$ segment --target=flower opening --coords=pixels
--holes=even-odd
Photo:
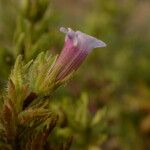
[[[106,45],[104,42],[86,34],[79,31],[76,31],[76,32],[69,28],[67,29],[62,27],[61,26],[60,31],[66,34],[65,40],[65,44],[63,49],[60,54],[56,62],[55,67],[61,68],[59,70],[58,76],[57,74],[56,80],[58,81],[63,79],[73,71],[78,69],[79,67],[86,57],[92,50],[92,49],[100,47],[105,47]]]

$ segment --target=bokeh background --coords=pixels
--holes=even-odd
[[[11,0],[0,0],[0,85],[1,89],[5,88],[5,85],[12,67],[16,58],[19,53],[23,54],[25,61],[35,58],[40,51],[50,50],[52,54],[58,54],[63,46],[64,39],[64,35],[59,32],[59,26],[70,27],[75,30],[79,30],[96,37],[107,43],[107,48],[96,49],[91,53],[77,72],[73,79],[66,86],[62,87],[55,92],[54,97],[56,102],[66,99],[72,102],[70,105],[72,105],[81,99],[85,97],[88,99],[88,106],[90,113],[94,114],[97,110],[106,109],[106,115],[102,121],[107,124],[104,130],[102,128],[100,124],[98,127],[101,133],[101,141],[98,147],[92,146],[88,147],[88,139],[90,139],[89,130],[86,131],[81,139],[79,137],[80,142],[75,144],[73,149],[98,150],[96,149],[113,150],[129,150],[133,149],[140,150],[146,150],[150,149],[150,1],[148,0],[58,0],[50,0],[49,5],[44,0],[37,10],[33,5],[28,6],[25,1]],[[75,108],[67,108],[69,113],[79,111]],[[30,24],[26,21],[26,20],[30,20]],[[85,142],[82,138],[86,138]]]

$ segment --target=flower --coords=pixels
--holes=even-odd
[[[79,67],[86,57],[92,50],[92,49],[100,47],[105,47],[106,45],[104,42],[86,34],[79,31],[76,31],[76,32],[69,28],[67,29],[61,26],[60,31],[66,34],[65,40],[65,44],[63,49],[60,54],[54,66],[57,68],[59,68],[59,72],[57,75],[56,80],[58,81],[62,80],[71,73],[79,68]]]

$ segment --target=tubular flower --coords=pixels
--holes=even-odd
[[[60,31],[66,34],[64,47],[55,63],[54,68],[59,68],[59,71],[56,78],[57,81],[63,80],[65,77],[74,71],[77,70],[86,57],[92,50],[92,49],[100,47],[105,47],[106,45],[104,42],[86,34],[79,31],[76,31],[76,32],[69,28],[67,29],[62,27],[61,26]]]

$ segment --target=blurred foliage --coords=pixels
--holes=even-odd
[[[82,94],[79,100],[74,102],[72,99],[68,98],[67,97],[61,100],[59,100],[55,99],[54,101],[50,103],[50,108],[55,111],[60,113],[59,114],[60,118],[61,118],[58,123],[60,125],[55,130],[57,131],[53,133],[55,138],[52,140],[54,140],[53,144],[54,143],[59,140],[56,138],[60,139],[59,143],[61,140],[61,138],[67,138],[67,136],[73,136],[74,141],[71,149],[75,150],[77,149],[86,150],[99,149],[102,144],[107,138],[107,124],[105,119],[106,115],[106,108],[100,109],[97,110],[91,107],[90,104],[88,96],[86,93],[82,93]],[[50,137],[51,140],[53,137],[52,135],[52,138]]]
[[[75,149],[96,150],[100,149],[109,150],[129,150],[133,149],[140,150],[150,149],[150,66],[150,47],[149,43],[150,39],[150,4],[149,0],[108,0],[80,0],[72,1],[68,0],[58,1],[50,1],[46,0],[42,1],[24,0],[0,0],[0,65],[1,69],[0,74],[0,83],[1,89],[6,86],[6,82],[12,66],[18,54],[22,54],[23,58],[26,63],[30,60],[36,57],[39,52],[48,50],[52,53],[58,52],[62,44],[63,39],[58,32],[58,26],[66,25],[83,31],[103,40],[108,44],[107,48],[100,50],[95,50],[83,65],[74,80],[69,83],[67,87],[62,87],[49,99],[50,103],[48,105],[54,114],[60,116],[57,123],[57,127],[52,131],[49,137],[49,144],[46,143],[47,147],[61,149],[69,147],[72,143],[71,149]],[[8,99],[5,103],[6,109],[13,106]],[[3,126],[0,126],[0,132],[3,131]],[[47,114],[51,119],[51,111]],[[6,145],[6,149],[9,149],[9,145]],[[19,94],[20,98],[25,95]],[[92,122],[97,122],[93,126]],[[42,114],[38,116],[40,118]]]
[[[0,3],[0,38],[2,39],[0,42],[1,56],[0,54],[1,60],[1,66],[6,66],[6,70],[2,71],[1,74],[1,78],[7,79],[8,75],[8,72],[15,59],[18,54],[22,54],[24,58],[24,60],[28,61],[35,57],[38,53],[44,50],[47,50],[54,49],[60,46],[59,45],[58,41],[56,44],[56,41],[60,40],[59,34],[57,34],[57,23],[58,19],[57,15],[53,16],[51,12],[51,3],[49,0],[41,1],[25,0],[21,1],[17,0],[13,1],[5,0],[1,0]]]

